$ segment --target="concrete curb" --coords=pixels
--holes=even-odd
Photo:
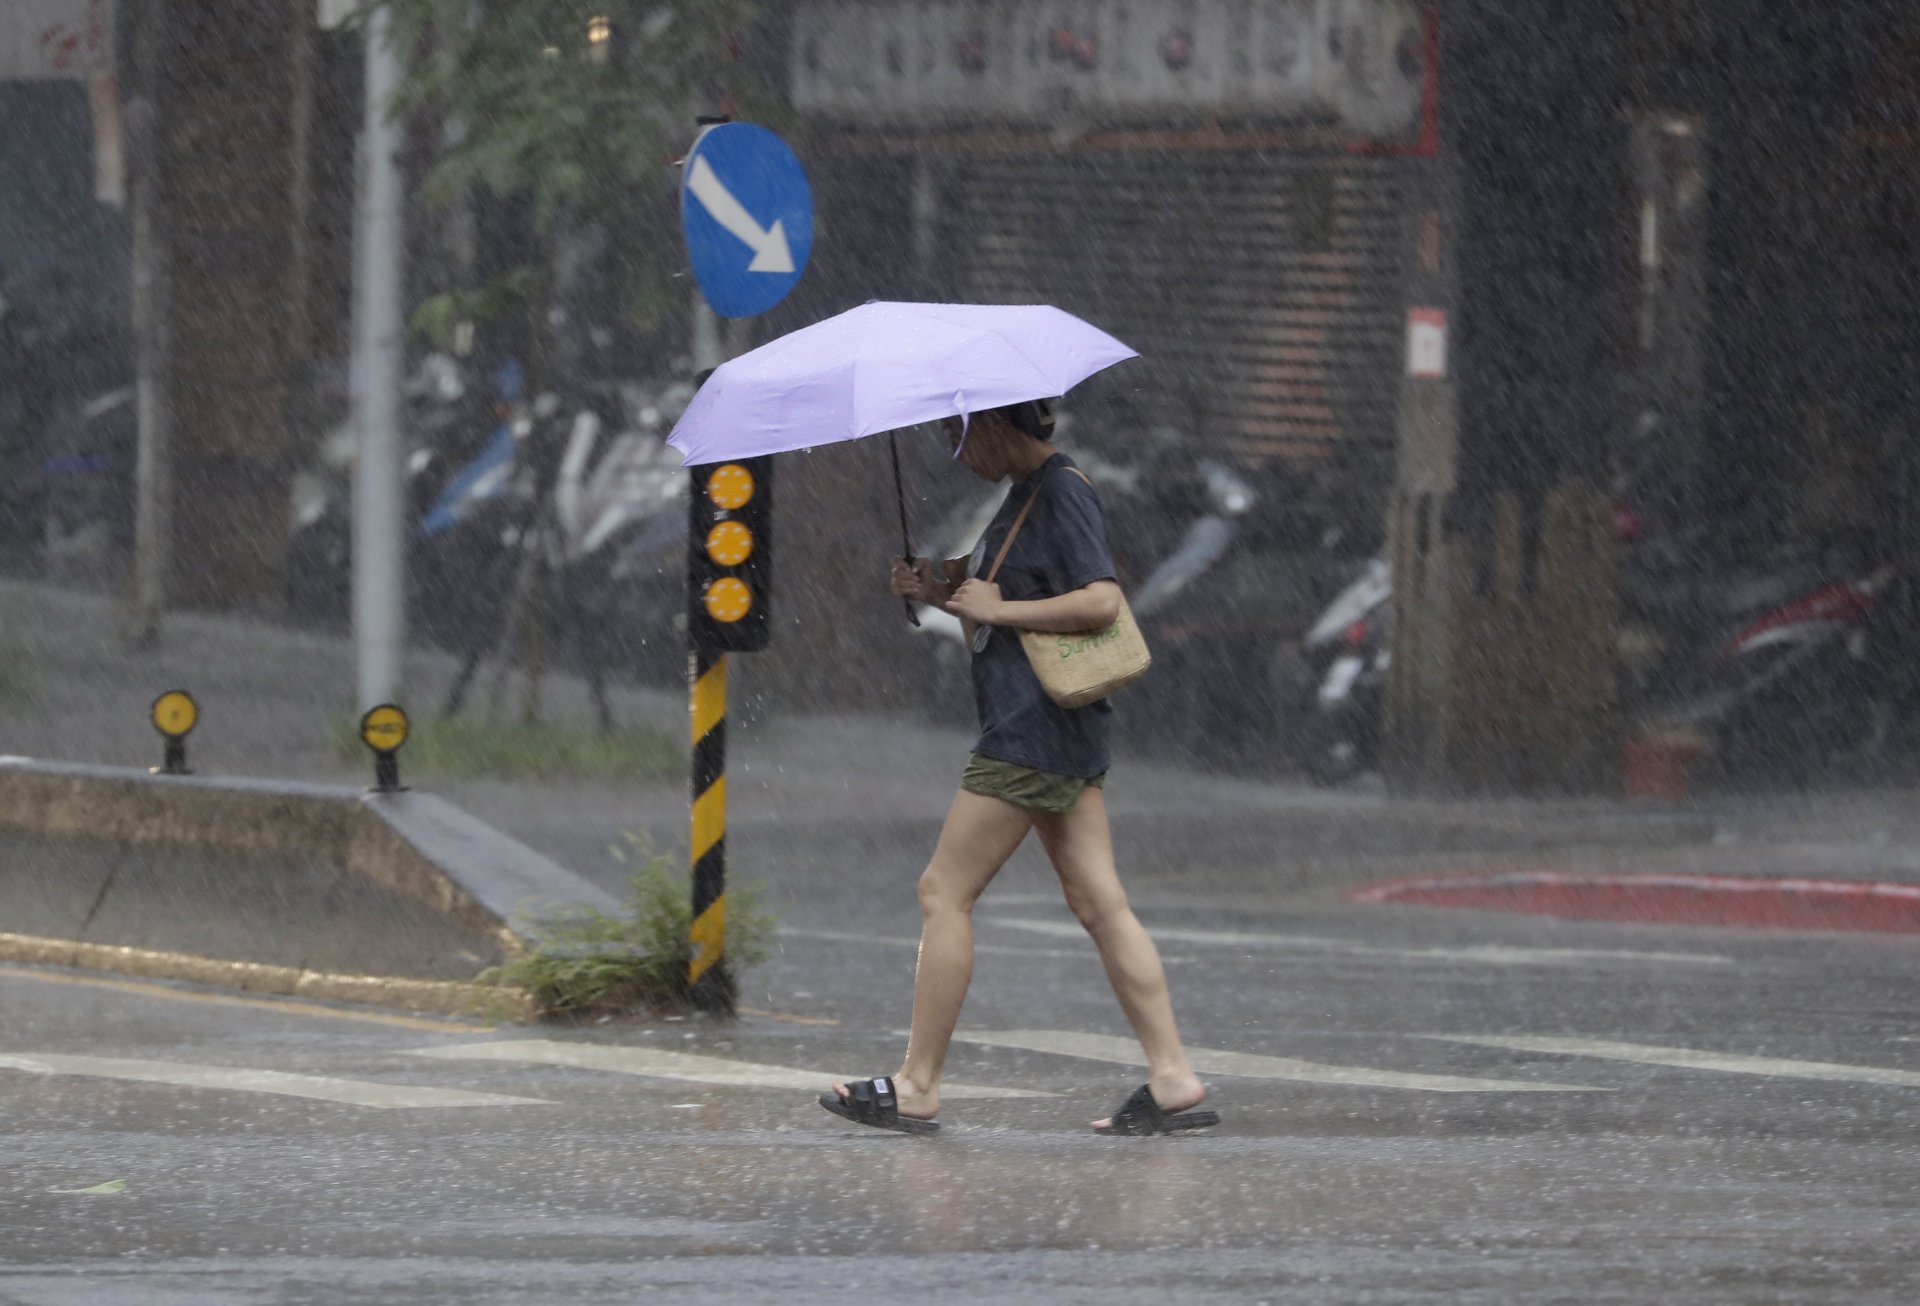
[[[577,909],[618,910],[612,895],[437,796],[410,792],[379,794],[344,787],[237,777],[157,776],[143,771],[0,757],[0,832],[122,849],[201,853],[272,865],[323,865],[344,872],[344,885],[366,884],[373,909],[399,898],[446,923],[454,940],[439,973],[474,974],[519,952],[527,936],[546,920]],[[130,857],[81,917],[78,903],[49,930],[0,934],[0,958],[187,980],[246,990],[457,1012],[527,1006],[509,995],[460,980],[378,973],[384,967],[364,960],[374,946],[356,944],[350,930],[331,959],[370,973],[204,955],[204,943],[186,950],[133,946],[145,939],[85,937],[111,914],[100,912],[109,890],[128,898],[140,894],[140,859]],[[191,897],[161,895],[154,910],[204,920],[222,911],[223,882],[209,874]],[[271,917],[287,931],[328,928],[325,920]],[[280,948],[273,955],[304,960],[305,953]]]
[[[80,969],[153,979],[189,982],[253,993],[389,1007],[434,1014],[481,1015],[506,1020],[526,1020],[536,1014],[530,997],[518,989],[478,984],[330,973],[137,948],[13,934],[0,934],[0,961]]]

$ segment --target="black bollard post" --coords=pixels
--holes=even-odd
[[[406,742],[410,731],[410,724],[405,712],[394,704],[383,704],[370,709],[363,717],[360,724],[360,738],[375,756],[375,792],[386,794],[404,792],[406,788],[400,781],[397,754]]]

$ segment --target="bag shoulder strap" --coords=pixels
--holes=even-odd
[[[1014,540],[1044,488],[1045,483],[1042,479],[1016,518],[1001,546],[988,573],[983,579],[992,584]],[[1069,465],[1063,469],[1079,477],[1091,487],[1091,481],[1079,468]]]
[[[1044,485],[1036,485],[1034,492],[1024,505],[1012,524],[998,552],[988,573],[983,579],[989,583],[993,582],[1016,537],[1036,502]]]

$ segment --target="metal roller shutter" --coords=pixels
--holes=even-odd
[[[1095,321],[1142,351],[1127,382],[1170,406],[1159,416],[1190,427],[1209,450],[1239,460],[1392,464],[1401,344],[1403,161],[1340,154],[1222,151],[964,155],[945,160],[942,247],[962,299],[993,302],[1052,302]]]

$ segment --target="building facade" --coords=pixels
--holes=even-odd
[[[1124,397],[1113,440],[1147,425],[1173,426],[1205,450],[1243,461],[1390,463],[1399,354],[1405,159],[1423,148],[1428,28],[1422,6],[1409,0],[1120,0],[1037,6],[990,1],[805,0],[793,7],[791,98],[815,135],[829,277],[841,295],[1055,303],[1106,327],[1140,350],[1143,360],[1089,387],[1089,398]]]

